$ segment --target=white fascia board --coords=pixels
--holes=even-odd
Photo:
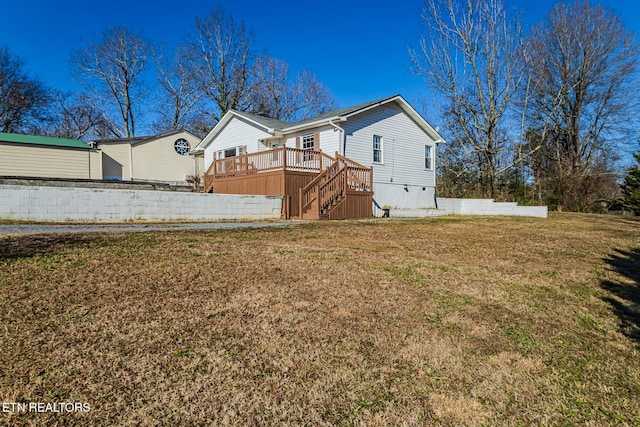
[[[198,151],[206,149],[208,147],[215,137],[226,124],[230,119],[233,114],[233,111],[228,111],[223,117],[210,131],[194,149],[193,151]]]
[[[234,115],[243,119],[263,129],[268,133],[275,136],[276,132],[274,128],[272,128],[268,127],[261,123],[257,121],[245,116],[240,113],[235,113],[234,111]]]
[[[352,112],[345,116],[347,118],[354,115],[358,115],[359,114],[378,107],[391,102],[399,101],[404,102],[404,104],[408,105],[401,96],[397,96],[391,97],[376,103]]]
[[[291,127],[283,129],[283,133],[288,134],[299,131],[309,129],[316,128],[321,126],[330,124],[330,122],[343,122],[347,120],[345,116],[334,116],[326,118],[320,120]]]
[[[272,135],[276,135],[278,133],[274,129],[266,126],[233,110],[229,110],[223,117],[211,130],[199,144],[195,147],[193,151],[198,151],[206,149],[213,141],[217,135],[234,117],[247,121],[263,129],[268,133]]]

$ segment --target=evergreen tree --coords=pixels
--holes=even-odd
[[[640,152],[633,155],[638,165],[634,166],[629,169],[624,181],[624,183],[621,187],[622,194],[624,201],[626,207],[633,211],[636,215],[640,215]]]

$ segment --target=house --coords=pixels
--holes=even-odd
[[[0,176],[81,179],[102,179],[101,153],[82,141],[60,138],[7,133],[0,133]]]
[[[189,155],[192,149],[200,143],[200,139],[185,130],[180,130],[151,137],[139,137],[128,139],[97,140],[90,143],[102,151],[102,178],[106,180],[118,180],[129,181],[133,180],[154,181],[177,183],[193,182],[196,177],[202,178],[203,173],[202,160]]]
[[[399,95],[386,98],[334,111],[309,119],[293,123],[284,122],[244,112],[229,111],[193,151],[204,158],[206,192],[281,195],[285,198],[285,216],[297,218],[339,218],[371,215],[373,196],[378,205],[404,209],[428,208],[435,207],[435,148],[444,139]]]

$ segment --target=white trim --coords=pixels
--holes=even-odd
[[[261,123],[251,119],[234,110],[229,110],[223,117],[202,140],[194,150],[194,151],[198,151],[206,149],[221,130],[235,117],[246,121],[262,129],[266,132],[274,136],[278,135],[274,128],[271,128]]]
[[[345,114],[332,116],[285,128],[279,130],[269,127],[234,110],[228,111],[223,117],[202,140],[193,151],[198,151],[206,149],[217,135],[234,117],[248,122],[262,129],[267,133],[275,137],[281,138],[287,135],[302,131],[309,130],[327,125],[338,127],[335,122],[345,122],[351,117],[392,102],[397,103],[404,112],[436,143],[446,142],[439,133],[400,95],[397,95]]]
[[[384,164],[384,140],[383,136],[374,134],[372,138],[372,163],[378,165]],[[379,151],[379,160],[376,161],[376,151]],[[378,140],[379,148],[376,150],[376,137]]]
[[[435,170],[434,169],[434,146],[429,144],[424,144],[425,148],[424,155],[424,170],[431,171]],[[426,157],[427,149],[426,151],[427,147],[429,149],[429,153],[430,167],[428,168],[426,167],[426,163],[427,155]]]

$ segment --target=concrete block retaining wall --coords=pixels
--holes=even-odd
[[[466,199],[444,198],[437,198],[438,209],[446,211],[452,214],[479,215],[496,215],[525,216],[546,218],[548,213],[546,206],[520,206],[514,202],[496,202],[492,199]]]
[[[10,220],[44,222],[115,222],[138,221],[190,221],[279,219],[282,211],[282,196],[255,196],[191,193],[142,190],[109,189],[14,185],[0,184],[0,220]]]

